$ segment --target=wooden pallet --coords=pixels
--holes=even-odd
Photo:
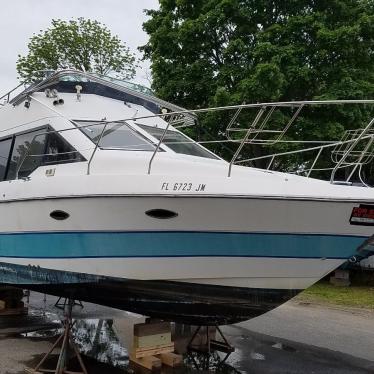
[[[21,307],[17,308],[9,308],[1,309],[0,312],[0,316],[20,315],[24,315],[28,314],[28,308],[26,307]]]
[[[152,371],[161,369],[162,364],[161,360],[156,357],[152,356],[145,357],[141,358],[137,358],[130,355],[130,363],[134,364]]]
[[[132,354],[133,357],[140,358],[157,355],[165,353],[169,353],[174,352],[174,343],[170,343],[172,344],[160,345],[151,347],[141,348],[137,348],[133,349]]]
[[[133,348],[130,354],[130,362],[149,370],[157,370],[161,368],[162,364],[173,367],[180,365],[183,357],[174,353],[174,344],[171,340],[171,330],[170,323],[164,322],[158,322],[156,323],[152,323],[138,324],[134,326],[134,333]]]
[[[162,364],[172,367],[180,366],[183,362],[183,358],[182,355],[180,355],[176,354],[172,352],[170,353],[164,353],[157,356],[157,358],[159,358],[161,360]]]
[[[163,364],[170,367],[175,367],[180,366],[183,362],[183,356],[179,355],[172,352],[167,352],[169,353],[164,353],[152,356],[148,356],[137,358],[130,354],[130,361],[133,363],[149,370],[156,370],[160,369]]]

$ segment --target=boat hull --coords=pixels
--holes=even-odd
[[[183,282],[161,281],[144,281],[103,277],[73,273],[69,273],[34,267],[0,263],[0,267],[10,274],[1,280],[13,285],[22,282],[22,288],[53,295],[99,304],[161,319],[196,325],[220,325],[236,323],[256,317],[277,307],[297,295],[302,290],[294,289],[275,289],[222,286]]]
[[[371,227],[349,225],[349,217],[356,203],[289,200],[283,199],[252,199],[122,196],[98,196],[17,201],[0,204],[1,215],[8,218],[1,224],[0,241],[0,282],[61,296],[72,297],[139,313],[153,317],[182,321],[188,323],[217,324],[231,323],[255,317],[272,309],[285,302],[326,275],[356,254],[359,247],[371,234]],[[146,211],[161,208],[176,212],[177,217],[166,220],[148,217]],[[68,213],[69,217],[62,221],[52,219],[49,214],[57,209]]]

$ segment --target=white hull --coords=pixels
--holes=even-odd
[[[2,225],[0,240],[10,240],[34,233],[39,236],[33,242],[35,251],[32,256],[18,247],[12,256],[2,254],[1,262],[37,266],[47,269],[135,280],[171,280],[195,283],[254,288],[291,289],[305,289],[339,266],[355,253],[357,248],[369,235],[368,228],[349,225],[348,217],[355,203],[269,199],[169,197],[112,197],[95,197],[14,201],[0,205],[1,215],[8,218]],[[97,248],[97,252],[78,252],[76,245],[82,235],[91,235],[97,235],[141,235],[151,233],[151,240],[146,242],[149,248],[142,248],[137,252],[110,252],[111,248]],[[164,248],[157,237],[160,233],[165,235],[166,244],[170,235],[181,235],[181,242],[190,235],[203,235],[201,240],[208,240],[206,246],[210,250],[209,255],[182,252],[175,248],[166,253],[158,252]],[[256,253],[250,252],[251,248],[237,248],[229,237],[226,247],[221,245],[217,256],[214,239],[205,239],[208,234],[231,235],[237,233],[255,236]],[[73,238],[56,254],[57,246],[38,250],[38,243],[44,235],[54,235],[68,232]],[[156,207],[178,212],[178,216],[170,220],[155,219],[147,216],[145,212]],[[64,210],[71,216],[65,221],[54,221],[49,214],[55,210]],[[278,241],[287,238],[287,247],[278,249]],[[346,248],[332,248],[327,240],[334,240],[331,245],[337,246],[345,242]],[[249,246],[253,243],[245,240],[243,246]],[[312,246],[311,240],[315,240],[317,246]],[[349,248],[349,241],[355,244]],[[129,237],[122,239],[125,244]],[[70,245],[74,248],[73,254]]]
[[[234,287],[274,289],[295,289],[300,290],[305,289],[342,264],[345,260],[319,259],[287,259],[265,258],[200,258],[108,258],[92,259],[88,258],[80,259],[34,259],[2,258],[1,262],[14,264],[40,266],[41,268],[119,278],[143,280],[164,280]]]
[[[226,196],[209,197],[193,196],[189,197],[177,196],[87,196],[70,197],[51,197],[4,202],[0,204],[0,212],[3,219],[1,223],[0,233],[64,231],[134,231],[153,230],[166,231],[170,230],[193,231],[300,233],[359,236],[368,237],[372,235],[373,229],[369,226],[358,226],[350,225],[349,218],[353,209],[358,203],[347,201],[320,201],[262,198],[238,198]],[[169,220],[154,219],[145,215],[146,211],[158,208],[166,209],[179,213],[176,218]],[[62,210],[68,212],[70,216],[66,221],[51,220],[50,213],[55,210]]]

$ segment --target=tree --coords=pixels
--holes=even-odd
[[[159,97],[189,108],[267,101],[307,100],[320,99],[369,99],[374,97],[374,0],[290,0],[286,1],[270,0],[160,0],[160,9],[146,11],[150,19],[143,24],[143,28],[149,35],[149,42],[141,48],[145,58],[150,59],[153,78],[153,89]],[[360,127],[372,112],[367,107],[357,108],[347,107],[333,109],[323,112],[317,109],[306,111],[294,126],[294,135],[302,130],[305,137],[323,140],[339,137],[347,127]],[[203,124],[216,138],[222,135],[230,117],[220,114],[203,117]],[[297,158],[275,166],[282,167],[302,164],[305,160]],[[284,123],[291,114],[282,111],[275,120]],[[219,151],[225,158],[231,158],[230,153],[220,147]],[[261,154],[261,147],[252,147],[252,153]],[[277,149],[293,149],[291,145],[281,145]],[[321,120],[325,122],[323,130],[318,124]],[[243,121],[249,121],[252,117],[246,117]]]
[[[42,75],[40,70],[55,70],[63,68],[70,68],[87,71],[94,72],[105,75],[112,72],[121,78],[126,79],[132,78],[135,74],[136,62],[135,57],[121,40],[116,36],[112,35],[109,29],[98,21],[81,18],[76,20],[65,21],[61,20],[52,20],[52,26],[46,30],[32,36],[28,45],[29,53],[25,56],[18,55],[17,68],[19,76],[23,79],[38,78]]]

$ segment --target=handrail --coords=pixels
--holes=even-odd
[[[361,133],[355,140],[351,146],[351,147],[348,148],[346,152],[342,157],[335,167],[331,174],[330,182],[333,183],[336,172],[340,166],[345,160],[349,154],[356,146],[362,139],[365,134],[370,130],[374,122],[374,117],[364,129]]]
[[[283,152],[275,154],[262,156],[239,161],[240,163],[269,158],[272,158],[266,169],[270,169],[270,167],[275,158],[285,155],[307,152],[315,150],[319,150],[319,151],[311,167],[307,169],[303,170],[303,172],[308,172],[306,177],[309,177],[312,171],[329,170],[333,170],[333,167],[320,169],[314,167],[319,157],[324,149],[335,147],[338,145],[355,143],[357,139],[351,139],[346,141],[325,144],[315,147],[306,148],[298,150]],[[59,130],[50,130],[35,135],[30,143],[30,146],[25,153],[16,171],[16,179],[18,179],[19,173],[26,159],[31,156],[38,157],[45,155],[46,154],[34,155],[30,155],[31,145],[35,142],[36,138],[47,134],[56,133],[61,133],[67,131],[78,130],[81,128],[86,128],[92,126],[97,126],[97,123],[87,125]],[[90,175],[90,166],[98,148],[100,147],[100,142],[107,127],[110,122],[103,123],[103,129],[98,140],[95,144],[95,147],[88,162],[87,175]],[[162,142],[170,126],[170,120],[169,125],[164,129],[163,135],[160,139],[149,163],[148,170],[149,175],[151,171],[152,162],[158,150],[161,146],[161,144],[170,144]],[[369,139],[371,145],[374,141],[374,134],[370,134],[362,137],[361,140]],[[356,163],[348,163],[339,167],[339,169],[357,165]],[[79,152],[79,150],[72,152],[65,152],[52,155],[54,155]],[[183,144],[185,143],[189,144],[192,142],[178,142]]]
[[[232,166],[243,148],[245,143],[248,139],[252,129],[256,126],[258,122],[261,118],[264,112],[266,111],[267,107],[263,106],[258,112],[250,127],[248,129],[246,134],[231,160],[229,165],[228,176],[229,177],[231,176],[231,172]]]
[[[350,181],[356,171],[358,166],[360,165],[361,168],[362,164],[362,160],[364,156],[365,157],[367,151],[369,150],[373,143],[374,137],[372,137],[368,142],[365,148],[362,152],[358,160],[357,160],[353,169],[349,175],[346,180],[349,181]]]
[[[163,133],[159,140],[159,141],[152,155],[148,165],[148,174],[150,174],[153,161],[156,155],[159,150],[164,138],[165,138],[167,132],[173,119],[174,119],[174,115],[170,116],[169,121],[168,121]]]
[[[23,82],[21,83],[17,86],[6,93],[2,96],[1,95],[0,100],[4,100],[2,99],[7,98],[6,101],[6,103],[9,103],[10,99],[10,95],[19,88],[25,84],[25,82]],[[0,103],[0,105],[5,105],[1,103]]]
[[[317,164],[323,150],[337,147],[337,162],[331,174],[330,183],[334,182],[336,171],[347,165],[346,159],[350,156],[355,158],[353,163],[347,163],[354,167],[348,178],[349,181],[357,170],[361,171],[362,165],[374,156],[374,151],[370,151],[374,141],[373,136],[374,118],[370,120],[364,129],[353,132],[353,139],[342,141],[329,141],[295,140],[283,139],[288,131],[295,122],[301,111],[306,105],[333,105],[356,104],[374,104],[374,100],[338,100],[316,101],[293,101],[268,103],[243,104],[224,107],[203,108],[192,110],[185,110],[134,117],[125,118],[110,121],[102,120],[86,125],[79,124],[67,117],[57,110],[38,99],[28,93],[29,97],[50,110],[73,123],[75,127],[54,131],[59,133],[97,125],[99,123],[103,124],[103,129],[96,143],[87,163],[87,175],[91,174],[91,165],[100,147],[100,143],[109,123],[126,123],[131,126],[141,119],[159,118],[165,121],[164,130],[148,163],[147,173],[151,174],[153,163],[165,139],[167,132],[174,123],[183,123],[183,117],[190,119],[192,115],[214,111],[235,110],[234,114],[231,118],[226,130],[228,138],[227,142],[239,144],[231,160],[228,164],[228,177],[231,177],[233,165],[263,159],[272,158],[266,169],[270,169],[276,157],[316,150],[318,152],[307,172],[307,177],[309,177]],[[320,145],[313,147],[238,160],[240,154],[245,146],[259,144],[265,146],[269,146],[277,143],[314,143]],[[266,126],[270,120],[275,108],[297,108],[282,130],[274,130]],[[257,109],[257,113],[247,129],[240,129],[233,126],[244,109]],[[245,135],[240,139],[231,139],[229,133],[234,131],[245,131]],[[225,141],[219,140],[197,142],[189,141],[177,143],[193,143],[206,144]],[[362,140],[369,140],[362,151],[355,148]],[[260,139],[259,134],[269,135],[270,139]],[[345,144],[349,147],[340,147]],[[277,122],[277,126],[282,125]]]
[[[109,123],[105,123],[105,124],[96,144],[94,149],[88,162],[87,169],[87,175],[90,175],[90,169],[92,161],[95,155],[100,143],[102,139],[108,124]]]
[[[342,142],[338,141],[334,143],[330,143],[323,145],[314,147],[306,148],[290,151],[282,152],[256,157],[251,158],[238,161],[238,163],[243,163],[269,158],[274,156],[275,157],[293,154],[299,153],[310,152],[308,151],[318,150],[321,148],[325,149],[326,148],[334,147],[341,144],[347,144],[352,143],[356,141],[356,139],[352,139]],[[368,135],[362,138],[361,140],[368,139],[370,139],[374,137],[374,133],[373,135]]]
[[[232,126],[235,122],[243,108],[238,108],[237,110],[232,117],[227,127],[226,128],[226,137],[229,138],[229,131],[231,131]]]

